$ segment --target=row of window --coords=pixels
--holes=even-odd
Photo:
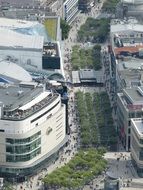
[[[41,135],[41,131],[40,131],[36,133],[30,137],[21,139],[18,139],[6,138],[6,143],[15,144],[21,144],[30,143],[36,139]]]
[[[38,149],[29,154],[23,155],[6,155],[6,161],[9,162],[23,162],[28,161],[32,159],[41,153],[41,148],[38,148]]]
[[[129,112],[129,118],[138,118],[142,117],[142,111],[138,111],[140,112]]]
[[[39,147],[41,144],[41,138],[38,139],[33,142],[29,144],[23,145],[6,145],[6,152],[12,154],[24,154],[32,151]]]

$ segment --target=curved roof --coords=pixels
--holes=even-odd
[[[0,28],[4,28],[5,29],[14,31],[21,34],[33,36],[43,36],[45,41],[51,41],[47,31],[46,30],[43,24],[42,24],[37,21],[30,21],[14,19],[5,18],[1,17],[0,20]]]
[[[21,67],[14,63],[8,61],[2,60],[0,62],[0,75],[1,75],[15,79],[15,80],[28,82],[32,81],[32,78],[30,74],[25,70]]]

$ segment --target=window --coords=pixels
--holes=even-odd
[[[140,144],[143,144],[143,139],[140,139]]]
[[[41,135],[41,131],[38,132],[30,137],[22,139],[16,139],[8,138],[6,139],[6,143],[15,144],[23,144],[30,143],[30,142],[35,140],[36,139]]]
[[[16,154],[22,154],[30,152],[37,148],[41,145],[41,138],[38,139],[31,143],[26,145],[6,145],[6,151],[7,153]]]
[[[128,121],[128,126],[131,126],[131,120]]]
[[[136,117],[138,118],[142,117],[142,112],[136,112]]]
[[[139,160],[143,160],[143,148],[140,148],[139,156]]]
[[[41,153],[41,148],[38,148],[38,149],[29,154],[21,155],[6,155],[6,161],[9,162],[22,162],[27,161],[32,159]]]
[[[135,113],[134,112],[130,112],[129,114],[129,118],[135,118]]]

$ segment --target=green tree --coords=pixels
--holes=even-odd
[[[62,40],[67,39],[69,34],[70,29],[71,27],[70,26],[65,20],[61,19],[60,23],[60,27],[62,31]]]

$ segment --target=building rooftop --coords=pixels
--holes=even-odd
[[[38,24],[40,24],[36,21],[29,21],[14,19],[5,18],[1,17],[0,20],[0,27],[6,28],[9,29],[16,29],[21,28],[19,29],[24,28],[31,28]]]
[[[142,45],[138,45],[132,44],[132,45],[131,47],[131,43],[130,46],[120,47],[119,48],[115,47],[114,50],[114,51],[116,55],[120,55],[122,53],[120,52],[125,52],[126,54],[126,52],[130,54],[133,53],[137,53],[141,50],[143,49],[143,43]]]
[[[141,87],[133,87],[135,88],[124,89],[123,92],[128,99],[130,103],[130,104],[135,105],[143,105],[143,92],[142,94],[143,90],[142,92],[143,88]]]
[[[33,98],[37,96],[42,93],[43,88],[39,87],[41,88],[36,88],[32,90],[30,89],[32,88],[25,88],[17,86],[1,85],[0,88],[0,103],[1,101],[4,105],[4,108],[7,110],[11,111],[16,109],[23,105],[27,102],[29,102]]]
[[[134,127],[139,135],[142,137],[143,137],[143,119],[141,118],[135,118],[131,119],[132,122]]]
[[[57,43],[51,42],[47,42],[49,43],[45,43],[43,49],[43,54],[44,56],[53,57],[59,57],[59,54],[58,47]]]
[[[118,20],[112,21],[112,23],[110,27],[111,33],[115,33],[122,32],[132,31],[143,32],[143,25],[138,23],[137,22],[135,19],[130,19],[132,20]]]
[[[20,34],[31,36],[35,36],[39,37],[39,36],[43,38],[44,36],[44,41],[47,42],[47,41],[51,41],[50,36],[49,38],[48,33],[45,28],[42,24],[36,21],[31,21],[15,19],[3,18],[4,17],[0,18],[0,29],[3,30],[5,29],[5,32],[9,33],[8,32],[9,30],[13,32],[15,32],[15,36],[17,32],[17,35]],[[1,36],[3,34],[2,32]],[[14,36],[14,33],[13,34]]]
[[[143,4],[143,1],[141,0],[122,0],[121,2],[129,4],[133,4],[138,5]]]
[[[79,71],[72,71],[72,80],[73,84],[80,84],[81,83],[79,75]]]
[[[8,4],[13,5],[18,5],[16,4],[23,5],[31,5],[38,4],[39,1],[37,0],[32,1],[34,0],[23,0],[25,1],[21,0],[0,0],[0,4],[3,5],[10,5]]]
[[[57,38],[57,34],[58,30],[57,32],[58,28],[58,17],[48,17],[50,18],[46,18],[44,21],[44,24],[47,31],[51,39],[56,40]]]
[[[97,82],[102,83],[103,82],[102,75],[102,71],[96,71],[92,69],[81,69],[79,72],[80,80],[84,82],[88,81],[89,82],[96,82],[99,83]]]
[[[58,94],[54,94],[50,91],[43,91],[43,86],[35,86],[35,83],[21,83],[19,86],[3,85],[0,86],[0,101],[3,108],[3,112],[1,116],[3,119],[8,120],[20,120],[24,119],[37,112],[48,105],[49,105],[59,96]]]
[[[12,79],[19,81],[32,81],[32,77],[31,76],[28,72],[18,65],[12,62],[4,60],[0,60],[0,68],[1,66],[0,72],[0,76],[4,78],[9,79],[10,82],[11,80]]]
[[[16,48],[19,49],[25,48],[28,49],[43,49],[44,39],[44,37],[40,36],[34,36],[26,35],[15,32],[14,31],[2,28],[0,28],[0,47]]]

